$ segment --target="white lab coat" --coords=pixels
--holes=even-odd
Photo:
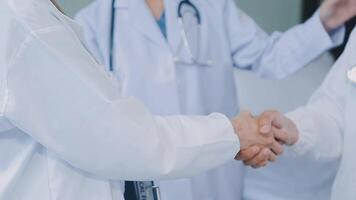
[[[116,0],[115,4],[116,10],[114,52],[114,74],[121,83],[123,96],[134,96],[143,101],[153,113],[166,115],[175,114],[204,114],[212,112],[220,112],[232,117],[238,112],[238,103],[234,79],[233,66],[242,69],[250,70],[264,77],[279,79],[293,73],[331,47],[342,42],[343,36],[342,30],[337,32],[331,38],[325,31],[317,15],[304,24],[293,28],[283,34],[275,33],[269,36],[250,18],[243,12],[236,7],[233,0],[192,0],[199,10],[202,18],[201,47],[204,62],[212,59],[213,65],[207,67],[176,65],[174,61],[175,53],[181,41],[181,29],[177,21],[177,9],[179,0],[165,0],[165,11],[168,39],[165,39],[144,0]],[[240,163],[234,162],[225,166],[189,180],[182,180],[161,182],[162,200],[235,200],[241,196],[243,173],[243,168]],[[109,53],[111,14],[111,0],[97,0],[78,14],[77,19],[84,27],[89,48],[98,59],[108,67],[109,61]],[[184,51],[180,57],[188,57],[188,52]]]
[[[239,148],[239,143],[228,118],[220,114],[215,114],[206,117],[200,116],[183,117],[179,116],[161,117],[151,115],[141,103],[133,98],[121,96],[120,91],[113,80],[97,63],[83,46],[79,27],[70,19],[62,14],[47,0],[0,0],[1,36],[8,35],[0,38],[0,53],[1,84],[1,90],[0,103],[2,110],[0,128],[0,200],[114,200],[123,199],[121,180],[138,180],[167,179],[187,177],[220,165],[234,158]]]
[[[298,155],[302,155],[308,152],[312,152],[317,160],[324,160],[337,159],[342,155],[341,163],[339,169],[332,191],[332,200],[352,200],[356,199],[356,161],[355,157],[356,125],[355,121],[356,117],[356,74],[349,73],[350,70],[356,70],[355,66],[356,62],[356,33],[355,29],[351,35],[349,42],[342,56],[337,62],[320,88],[313,96],[308,104],[287,115],[296,123],[300,133],[300,138],[296,145],[291,148],[291,152]]]

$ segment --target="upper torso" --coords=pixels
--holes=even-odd
[[[174,62],[176,56],[184,60],[189,59],[186,48],[179,52],[179,47],[182,43],[181,28],[178,23],[176,14],[179,1],[165,1],[165,15],[167,31],[167,39],[164,38],[150,12],[141,0],[133,1],[116,1],[116,11],[114,61],[116,67],[114,73],[122,84],[124,96],[134,96],[142,100],[154,113],[167,115],[176,114],[208,114],[212,112],[221,112],[231,116],[237,114],[237,105],[236,94],[233,77],[233,65],[228,37],[226,36],[222,4],[214,1],[208,2],[198,1],[194,2],[199,9],[203,23],[200,32],[195,32],[196,27],[187,27],[188,37],[199,40],[199,48],[201,52],[201,61],[213,60],[213,64],[209,66],[203,66],[180,64]],[[105,36],[99,33],[97,38],[99,44],[104,44]],[[101,51],[103,56],[101,61],[105,62],[107,58],[105,51]],[[214,11],[215,15],[208,15]],[[189,35],[191,30],[193,36]]]

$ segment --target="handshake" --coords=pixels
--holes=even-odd
[[[279,156],[283,153],[284,149],[283,145],[294,145],[298,140],[299,134],[297,128],[293,122],[278,111],[266,111],[256,118],[249,112],[243,111],[239,116],[232,120],[232,122],[235,132],[238,136],[240,141],[240,151],[235,159],[243,161],[245,165],[255,168],[264,167],[270,162],[276,161],[278,156]]]

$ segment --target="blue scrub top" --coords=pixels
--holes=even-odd
[[[160,18],[161,19],[156,20],[159,27],[161,31],[165,38],[167,38],[166,22],[165,16],[165,12],[163,12],[163,13]]]

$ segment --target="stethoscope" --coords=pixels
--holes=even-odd
[[[205,66],[209,66],[212,64],[212,60],[201,61],[200,56],[201,58],[200,51],[202,18],[200,12],[197,7],[197,6],[193,4],[190,0],[181,0],[178,5],[177,12],[178,23],[181,28],[180,34],[181,36],[181,41],[177,49],[174,53],[174,61],[177,63],[191,65]],[[188,35],[187,31],[184,26],[184,15],[191,12],[195,19],[196,19],[197,31],[196,47],[195,52],[192,46],[188,39]],[[115,4],[115,0],[112,0],[111,15],[110,31],[109,61],[109,67],[110,71],[114,71],[114,46],[115,24],[116,13]],[[188,55],[188,59],[182,59],[180,55],[184,48]],[[190,8],[190,12],[184,11],[184,7]]]

